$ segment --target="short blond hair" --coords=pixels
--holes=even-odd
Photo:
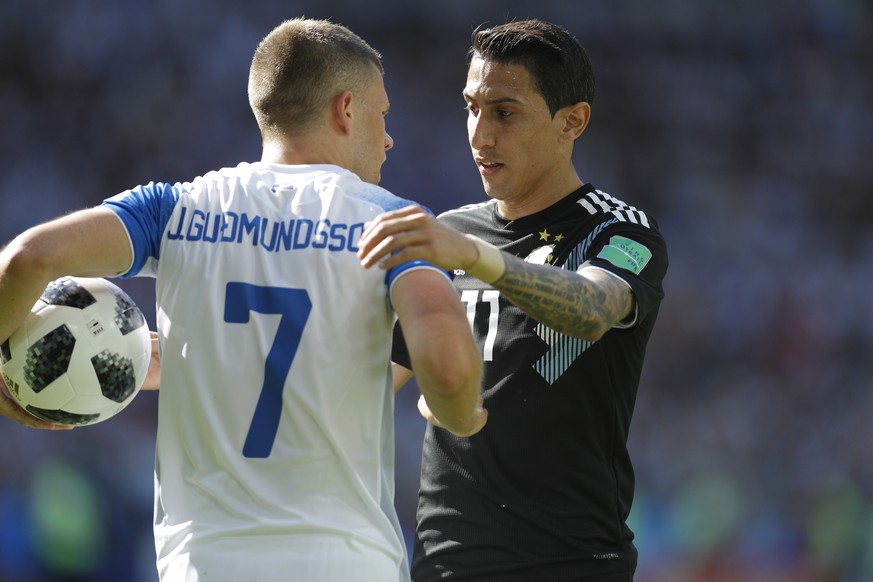
[[[344,26],[324,20],[296,18],[282,23],[270,32],[260,43],[255,52],[250,69],[248,88],[249,102],[265,139],[297,134],[307,129],[320,116],[331,99],[342,91],[359,89],[372,73],[373,65],[383,74],[381,55],[362,39]]]

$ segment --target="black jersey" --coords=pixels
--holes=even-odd
[[[490,418],[482,431],[467,439],[428,425],[423,450],[416,537],[412,568],[415,582],[443,580],[498,581],[607,580],[629,580],[637,561],[632,534],[626,523],[633,497],[634,477],[626,443],[647,341],[657,316],[667,264],[666,246],[652,217],[587,185],[547,209],[514,221],[500,217],[494,200],[443,213],[438,219],[462,232],[473,234],[507,252],[534,263],[555,265],[572,271],[587,263],[607,270],[625,280],[633,290],[637,310],[623,326],[615,327],[594,343],[562,335],[528,317],[492,287],[459,271],[454,277],[484,360],[483,397]],[[410,363],[399,333],[393,360],[408,367]]]

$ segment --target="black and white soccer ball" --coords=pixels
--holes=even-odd
[[[10,395],[27,411],[40,419],[63,425],[88,425],[103,421],[117,414],[131,402],[144,383],[151,356],[151,343],[149,330],[142,312],[126,293],[106,279],[63,277],[49,284],[25,321],[11,337],[0,345],[0,367]]]

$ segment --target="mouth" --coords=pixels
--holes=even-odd
[[[500,163],[482,159],[477,159],[476,161],[478,168],[479,166],[480,174],[484,177],[488,177],[493,175],[500,170],[504,165]]]

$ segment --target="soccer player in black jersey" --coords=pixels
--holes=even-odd
[[[464,96],[468,106],[468,137],[489,201],[446,212],[437,219],[414,207],[382,215],[369,226],[359,245],[362,265],[387,267],[417,257],[456,273],[455,280],[484,359],[483,396],[490,420],[483,430],[470,438],[457,437],[438,426],[423,403],[418,407],[429,421],[425,437],[412,571],[415,582],[440,580],[518,582],[572,581],[629,582],[636,568],[636,551],[627,521],[633,497],[634,475],[626,444],[646,346],[657,316],[667,264],[666,245],[652,216],[581,181],[571,161],[573,146],[587,125],[594,96],[594,75],[585,51],[565,29],[540,20],[514,22],[474,32]],[[395,386],[409,379],[411,363],[401,341],[395,341]]]

